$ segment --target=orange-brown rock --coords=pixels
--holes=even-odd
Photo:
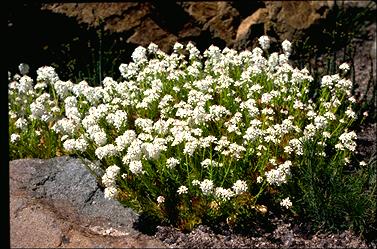
[[[268,12],[268,19],[270,22],[266,23],[266,30],[272,29],[279,35],[281,40],[288,39],[292,39],[296,32],[308,29],[308,28],[317,23],[322,19],[325,19],[329,11],[333,5],[333,1],[280,1],[276,2],[266,2],[266,8]]]
[[[265,25],[264,24],[267,20],[268,14],[268,10],[265,8],[260,8],[251,15],[243,20],[239,26],[237,30],[236,39],[238,41],[245,38],[250,31],[254,25],[259,24]]]
[[[127,39],[127,43],[128,42],[140,45],[146,47],[152,42],[158,45],[160,49],[164,51],[168,51],[172,48],[172,44],[173,44],[177,41],[177,37],[172,34],[167,32],[157,25],[152,19],[148,17],[143,22],[135,31],[133,35]]]
[[[64,3],[46,4],[42,6],[42,9],[49,10],[55,13],[65,14],[70,17],[74,17],[79,23],[83,23],[94,27],[103,23],[105,29],[114,32],[125,32],[134,28],[135,27],[140,25],[144,18],[151,10],[150,3],[146,2],[145,3],[129,2],[124,2],[120,3]]]

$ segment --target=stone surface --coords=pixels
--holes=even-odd
[[[328,1],[257,1],[248,3],[232,2],[169,2],[156,1],[136,3],[82,3],[78,4],[66,3],[44,4],[42,9],[56,13],[60,13],[74,18],[81,23],[85,23],[89,26],[97,26],[102,19],[105,29],[114,32],[119,32],[123,34],[126,41],[131,44],[146,46],[151,42],[158,44],[163,51],[170,52],[176,41],[183,42],[192,41],[202,50],[212,44],[222,47],[228,47],[240,50],[253,48],[257,43],[257,38],[265,34],[269,35],[273,41],[281,42],[286,39],[293,41],[302,40],[311,32],[317,32],[318,36],[322,35],[321,27],[326,24],[329,14],[334,8],[334,1]],[[343,8],[364,8],[371,5],[371,1],[337,1],[337,6]]]
[[[56,13],[64,14],[70,17],[74,17],[79,23],[88,24],[91,26],[97,26],[104,22],[104,29],[116,32],[125,32],[139,25],[144,17],[150,12],[150,3],[122,2],[124,3],[70,3],[62,4],[56,3],[43,6],[42,9],[51,10]]]
[[[11,224],[10,222],[11,242],[11,247],[37,247],[54,248],[60,246],[61,242],[61,238],[63,234],[62,230],[64,227],[63,222],[60,227],[58,221],[54,218],[54,214],[37,204],[32,204],[27,202],[27,198],[17,197],[12,196],[10,200]]]
[[[320,20],[326,18],[328,11],[333,6],[333,1],[258,1],[245,5],[241,5],[234,2],[196,2],[164,3],[156,1],[138,3],[133,2],[127,3],[66,3],[44,4],[42,9],[73,17],[80,23],[84,23],[90,26],[97,26],[103,20],[105,29],[114,32],[121,32],[125,34],[128,42],[139,45],[147,45],[151,42],[161,45],[163,50],[167,51],[177,41],[183,41],[188,37],[195,42],[202,42],[204,38],[209,39],[205,42],[210,44],[210,39],[220,39],[228,48],[233,46],[243,48],[254,44],[256,38],[265,33],[274,33],[282,40],[298,35],[298,31],[306,30]],[[252,41],[244,43],[246,39]]]
[[[125,208],[115,201],[105,199],[102,191],[96,183],[95,179],[79,160],[65,156],[47,160],[33,159],[23,159],[11,161],[9,166],[10,178],[10,221],[11,247],[44,247],[55,248],[78,247],[82,248],[133,247],[164,247],[162,243],[152,237],[146,236],[133,228],[134,224],[138,219],[138,215],[129,208]]]
[[[165,31],[155,23],[152,19],[148,17],[144,21],[138,28],[132,36],[127,39],[127,42],[137,44],[146,47],[152,42],[159,45],[160,50],[167,51],[171,48],[171,44],[174,44],[177,40],[176,36]]]
[[[267,20],[268,14],[268,10],[265,8],[260,8],[251,15],[243,20],[239,26],[237,30],[236,39],[238,41],[245,39],[249,36],[249,33],[253,33],[253,37],[258,35],[253,32],[253,26],[254,28],[257,24],[258,25],[262,27],[262,33],[264,33],[264,24]],[[259,34],[262,35],[264,34]]]
[[[237,20],[239,13],[236,9],[231,6],[229,2],[217,2],[217,8],[216,15],[207,22],[203,27],[204,30],[209,30],[213,38],[219,38],[224,41],[228,46],[232,46],[234,42],[235,37],[238,23]]]
[[[271,29],[278,34],[280,39],[290,39],[294,40],[297,39],[295,35],[298,31],[302,31],[307,29],[313,25],[317,24],[321,19],[325,19],[329,10],[333,5],[333,1],[281,1],[277,2],[266,2],[266,7],[269,13],[268,18],[269,22],[266,23],[266,31]]]

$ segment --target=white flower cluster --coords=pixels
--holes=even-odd
[[[232,187],[233,190],[236,195],[240,194],[247,191],[248,187],[246,182],[241,180],[237,180]]]
[[[43,66],[37,70],[37,81],[40,82],[45,82],[54,86],[54,85],[59,79],[59,77],[54,68],[49,66]]]
[[[105,173],[102,177],[102,182],[106,188],[105,188],[104,192],[105,198],[110,199],[115,199],[118,192],[116,186],[116,178],[120,171],[120,169],[118,166],[114,165],[111,166],[107,168]]]
[[[10,141],[11,143],[15,143],[16,142],[20,139],[20,135],[18,134],[11,134]]]
[[[219,200],[225,201],[229,200],[233,197],[242,193],[247,192],[248,188],[246,181],[241,180],[237,180],[233,185],[232,187],[228,189],[221,187],[215,187],[213,180],[205,179],[203,181],[195,180],[192,181],[192,185],[195,186],[199,186],[199,187],[204,196],[212,195],[216,198],[221,199]],[[181,186],[177,191],[179,194],[186,193],[188,189],[184,186]]]
[[[279,165],[277,169],[273,169],[267,172],[266,173],[266,179],[269,184],[278,186],[282,184],[287,182],[287,178],[290,174],[290,168],[292,165],[291,161],[285,161],[284,163]]]
[[[179,195],[188,193],[188,188],[187,187],[182,185],[183,186],[180,186],[177,191],[177,192]]]
[[[262,36],[258,39],[260,46],[261,44],[262,49],[267,50],[269,49],[270,45],[270,40],[268,36]]]
[[[342,151],[346,149],[351,151],[355,151],[356,147],[356,143],[357,142],[353,141],[357,139],[357,136],[355,132],[354,131],[348,132],[346,130],[346,132],[340,135],[339,138],[339,144],[338,142],[335,146],[335,148]]]
[[[166,162],[166,164],[167,168],[171,169],[175,167],[175,166],[179,164],[179,160],[175,158],[168,158]]]
[[[119,69],[124,80],[119,82],[109,77],[104,78],[101,86],[91,87],[85,80],[75,84],[70,81],[61,81],[53,67],[43,67],[37,70],[37,85],[26,75],[14,77],[8,88],[9,95],[18,105],[10,103],[9,116],[14,125],[10,141],[15,144],[20,139],[19,130],[25,129],[34,121],[43,121],[60,136],[65,151],[86,155],[90,153],[96,161],[109,165],[102,179],[107,197],[112,198],[116,196],[115,180],[120,168],[124,169],[123,175],[132,178],[154,177],[160,174],[172,175],[181,174],[176,178],[183,183],[176,191],[180,195],[192,193],[190,187],[196,186],[204,196],[213,196],[222,200],[229,200],[233,197],[249,191],[248,180],[236,180],[238,170],[244,170],[244,165],[250,162],[261,165],[271,164],[273,169],[261,173],[256,181],[278,186],[287,182],[291,166],[304,155],[305,143],[315,142],[321,156],[326,156],[325,147],[339,135],[339,141],[334,147],[341,151],[354,151],[356,146],[356,133],[347,131],[340,135],[344,131],[333,132],[334,127],[343,127],[357,117],[351,106],[357,100],[351,95],[352,81],[342,78],[345,73],[322,76],[319,102],[308,99],[309,86],[313,79],[308,70],[293,68],[287,61],[292,52],[292,44],[286,40],[281,44],[283,53],[272,53],[265,57],[270,46],[270,40],[266,35],[258,39],[260,46],[250,51],[239,52],[228,48],[221,49],[212,45],[203,54],[191,43],[184,45],[176,43],[171,56],[162,52],[156,44],[150,44],[148,48],[138,47],[132,54],[132,62],[120,65]],[[278,153],[283,154],[285,162],[278,164]],[[288,198],[282,201],[282,206],[287,207],[291,205]],[[344,71],[350,70],[347,64],[341,64],[340,69]],[[162,194],[156,201],[160,204],[164,202],[165,198]],[[183,185],[187,180],[192,180],[192,184]],[[119,167],[111,164],[120,161]],[[352,103],[347,106],[343,103]]]
[[[292,205],[292,202],[290,200],[288,196],[287,198],[283,199],[280,203],[281,206],[287,208],[285,209],[289,209]]]

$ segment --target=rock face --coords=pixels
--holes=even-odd
[[[154,1],[138,3],[133,2],[127,3],[84,3],[76,4],[72,3],[44,4],[42,9],[55,13],[63,14],[74,18],[80,23],[84,23],[90,27],[98,26],[102,22],[105,30],[121,34],[128,44],[147,46],[152,42],[158,45],[164,51],[170,53],[175,42],[185,43],[191,40],[201,51],[213,44],[222,48],[227,47],[239,50],[251,49],[257,45],[257,39],[263,35],[268,35],[273,42],[281,42],[286,39],[293,41],[304,41],[311,34],[316,34],[316,41],[320,46],[329,41],[324,38],[324,28],[328,22],[334,23],[337,18],[332,15],[334,8],[349,8],[360,9],[368,7],[377,8],[371,1],[337,1],[330,0],[326,1],[270,1],[198,2],[176,2]]]
[[[164,247],[162,243],[157,240],[142,234],[132,228],[138,219],[138,215],[129,208],[125,208],[115,201],[105,199],[103,193],[97,184],[96,180],[79,160],[67,157],[61,157],[48,160],[28,159],[10,161],[10,221],[11,247],[47,247],[51,248],[64,247],[87,247],[91,248],[98,247]]]
[[[153,1],[138,3],[133,2],[127,3],[66,3],[44,4],[43,9],[73,17],[79,22],[94,26],[98,26],[102,21],[105,29],[114,32],[121,32],[125,34],[128,42],[144,46],[152,42],[160,45],[165,52],[177,41],[185,41],[189,39],[198,43],[203,43],[203,39],[207,37],[209,44],[211,39],[225,46],[240,48],[251,47],[260,35],[269,34],[279,40],[302,38],[302,33],[326,18],[328,13],[334,5],[333,1],[265,1],[256,1],[244,3],[232,2],[177,2],[165,3],[161,1]]]

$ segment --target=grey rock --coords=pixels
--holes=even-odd
[[[155,238],[143,234],[132,228],[134,223],[138,220],[138,216],[133,210],[124,207],[114,200],[107,200],[97,182],[80,160],[66,156],[47,160],[33,159],[26,159],[14,160],[9,163],[10,181],[10,236],[11,248],[30,248],[34,247],[57,248],[161,248],[166,247]]]
[[[124,207],[118,202],[114,200],[109,200],[104,198],[104,194],[101,190],[97,189],[97,190],[94,194],[91,202],[86,204],[84,208],[82,209],[82,213],[91,217],[96,218],[105,218],[109,220],[113,224],[120,228],[121,227],[129,232],[133,232],[132,228],[133,224],[137,221],[138,215],[132,209]]]
[[[105,199],[103,192],[97,183],[96,179],[85,166],[80,159],[71,158],[66,156],[46,160],[34,159],[23,159],[10,162],[10,171],[24,172],[18,178],[22,183],[22,187],[32,192],[34,197],[39,199],[46,200],[53,206],[59,209],[67,203],[79,214],[94,220],[96,219],[105,220],[117,227],[121,228],[126,232],[134,232],[132,228],[133,224],[138,218],[138,214],[131,209],[123,207],[120,203],[114,200]]]

